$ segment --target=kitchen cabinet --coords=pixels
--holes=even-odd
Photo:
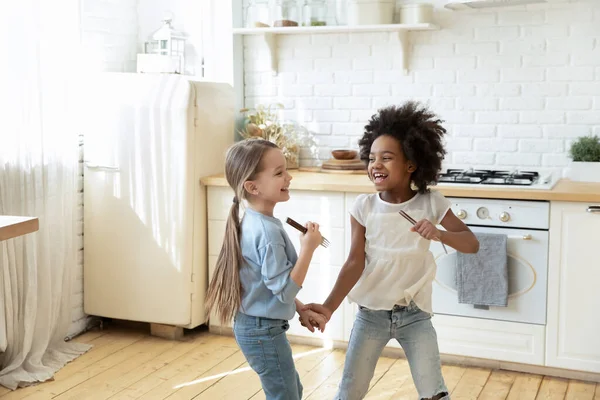
[[[595,288],[600,279],[600,242],[597,237],[600,230],[600,205],[577,202],[551,202],[548,307],[547,326],[437,314],[432,320],[437,331],[440,351],[445,354],[465,356],[600,373],[600,320],[597,316],[600,309],[600,297]],[[304,285],[298,297],[304,302],[322,302],[330,292],[350,249],[350,233],[349,212],[358,194],[349,192],[292,190],[290,202],[277,205],[275,215],[284,222],[288,216],[302,223],[309,219],[321,223],[321,230],[332,244],[328,249],[320,248],[316,251]],[[209,254],[211,277],[224,235],[225,222],[231,205],[233,194],[228,187],[208,186]],[[290,323],[290,335],[348,342],[358,306],[344,300],[327,327],[325,333],[312,334],[299,324],[296,316]],[[300,234],[292,228],[283,224],[298,251]],[[211,330],[217,332],[230,324],[221,325],[211,317]],[[395,341],[390,341],[388,347],[399,347]]]
[[[600,278],[600,204],[561,202],[551,202],[549,266],[549,274],[546,361],[547,366],[600,373],[600,295],[598,289]]]
[[[431,319],[436,330],[440,352],[444,354],[456,355],[502,361],[544,366],[545,327],[541,325],[519,323],[487,319],[437,314]]]

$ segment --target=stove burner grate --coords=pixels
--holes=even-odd
[[[530,186],[537,182],[539,178],[539,173],[532,171],[503,171],[499,170],[449,169],[444,173],[438,174],[438,182],[464,184],[504,185],[523,186]]]

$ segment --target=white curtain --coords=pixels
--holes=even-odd
[[[0,349],[0,384],[11,389],[50,379],[58,369],[90,348],[86,345],[64,342],[71,320],[71,279],[76,263],[76,238],[78,141],[72,101],[77,80],[79,45],[79,0],[20,0],[3,2],[0,21],[0,215],[39,216],[40,228],[38,232],[0,243],[0,337],[4,338],[5,349]]]

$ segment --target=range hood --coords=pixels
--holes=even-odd
[[[445,8],[458,11],[458,10],[475,9],[482,9],[515,6],[532,4],[541,3],[547,3],[547,0],[450,0],[445,6]]]

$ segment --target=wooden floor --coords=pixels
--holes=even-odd
[[[95,345],[91,350],[60,370],[53,381],[11,392],[0,385],[0,400],[24,399],[75,399],[79,400],[106,399],[210,399],[258,400],[264,398],[258,378],[248,367],[233,338],[213,335],[206,332],[192,332],[179,342],[154,338],[141,331],[114,327],[101,331],[88,332],[75,340]],[[443,373],[453,400],[478,399],[507,399],[516,400],[539,399],[565,399],[600,400],[600,384],[589,383],[510,372],[452,366],[443,366]],[[343,370],[344,351],[293,345],[295,360],[304,388],[304,399],[333,399]],[[405,359],[380,358],[367,399],[404,399],[415,400],[417,396]]]

